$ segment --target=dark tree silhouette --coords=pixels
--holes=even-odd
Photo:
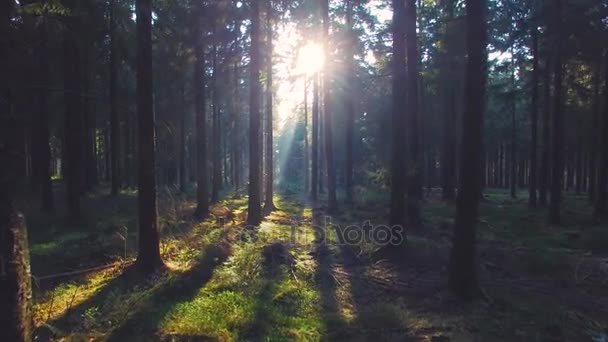
[[[538,49],[538,31],[536,22],[533,21],[531,29],[531,39],[533,64],[532,75],[532,90],[530,106],[531,134],[530,159],[529,190],[529,204],[530,208],[537,208],[537,154],[538,146],[537,142],[538,138],[538,98],[539,72]]]
[[[272,0],[267,0],[266,27],[266,42],[267,46],[266,71],[266,127],[266,140],[265,145],[266,151],[265,156],[266,170],[264,209],[267,213],[276,209],[273,199],[274,172],[273,161],[274,148],[273,137],[273,57],[273,37]]]
[[[46,59],[48,52],[48,27],[46,18],[42,18],[42,22],[38,27],[40,42],[37,56],[38,70],[39,87],[37,116],[34,125],[35,135],[33,138],[33,159],[36,183],[39,188],[41,199],[41,207],[46,213],[54,211],[52,183],[50,171],[51,154],[49,141],[50,137],[49,130],[49,96],[48,92],[50,77],[50,73],[49,66]]]
[[[346,200],[352,203],[353,173],[353,150],[354,128],[355,105],[354,101],[356,97],[354,92],[355,76],[354,48],[356,41],[355,33],[353,27],[353,0],[346,0],[347,11],[346,14],[347,36],[345,58],[346,69],[345,96],[346,131],[345,136],[346,140],[345,180]]]
[[[63,55],[64,92],[65,114],[64,124],[65,134],[65,143],[64,147],[65,159],[66,196],[69,213],[72,219],[79,219],[81,215],[79,196],[81,192],[82,178],[82,171],[81,173],[82,161],[81,139],[83,132],[83,125],[81,111],[81,66],[80,64],[81,58],[77,35],[81,25],[79,17],[71,17],[66,20],[63,32]],[[69,4],[71,10],[77,10],[78,6],[72,0]]]
[[[204,12],[204,6],[202,1],[194,12],[195,17],[194,22],[194,46],[196,58],[194,65],[194,80],[192,84],[195,97],[196,156],[197,206],[195,212],[195,216],[202,219],[208,215],[209,204],[207,178],[208,178],[207,159],[206,113],[205,94],[205,73],[204,44],[202,40],[202,31]]]
[[[602,129],[601,159],[600,162],[597,197],[597,201],[595,211],[596,216],[603,216],[607,213],[608,197],[608,49],[605,53],[606,66],[605,71],[605,95],[604,111]]]
[[[327,213],[333,213],[337,211],[338,207],[336,195],[336,177],[334,160],[333,139],[332,116],[332,110],[333,112],[331,97],[332,78],[331,69],[331,54],[329,50],[329,29],[330,25],[329,12],[329,0],[321,0],[321,15],[323,23],[323,50],[325,54],[325,64],[323,72],[323,88],[324,92],[323,96],[324,106],[324,146],[327,177],[327,194],[328,198],[327,209]]]
[[[120,160],[120,127],[117,97],[117,61],[118,63],[116,36],[116,0],[110,0],[110,23],[109,28],[110,50],[109,73],[110,130],[111,134],[110,138],[111,178],[111,195],[117,195],[120,187],[120,170],[119,166]]]
[[[562,0],[556,0],[551,4],[552,14],[552,24],[549,32],[553,33],[554,41],[554,87],[552,129],[551,159],[552,163],[551,174],[551,192],[549,210],[549,222],[552,224],[561,224],[561,216],[560,212],[562,197],[562,184],[564,163],[563,162],[563,140],[564,136],[563,129],[563,91],[562,76],[563,72],[562,57]]]
[[[419,98],[418,86],[419,82],[418,67],[419,60],[418,49],[418,42],[416,30],[417,18],[416,0],[407,0],[405,8],[405,22],[407,61],[407,101],[408,129],[409,164],[407,170],[409,176],[407,182],[407,215],[409,224],[415,227],[420,227],[422,218],[421,219],[420,209],[422,198],[422,168],[423,164],[420,151],[419,122],[418,104]]]
[[[402,148],[405,142],[403,134],[406,128],[404,115],[406,90],[405,87],[406,78],[405,59],[405,27],[404,23],[405,9],[403,1],[397,0],[393,0],[393,47],[392,68],[393,72],[392,97],[393,108],[392,109],[392,140],[391,194],[390,221],[390,225],[403,225],[405,201],[405,158]]]
[[[250,2],[251,12],[251,36],[250,59],[250,95],[249,102],[250,116],[249,139],[250,148],[249,161],[249,188],[248,211],[247,224],[257,226],[261,222],[260,185],[261,172],[260,167],[260,84],[260,11],[258,1],[254,0]]]
[[[137,265],[138,269],[145,273],[149,273],[163,266],[159,248],[155,169],[155,124],[153,104],[153,78],[152,55],[152,0],[137,0],[136,6],[137,16],[137,98],[138,132],[138,215],[139,231]]]
[[[476,258],[476,227],[478,214],[479,196],[481,173],[480,163],[482,150],[482,132],[485,101],[487,70],[485,8],[487,3],[483,0],[466,0],[466,23],[467,55],[465,83],[465,109],[462,121],[463,132],[460,159],[460,183],[457,202],[456,216],[454,225],[453,244],[450,258],[449,271],[449,287],[456,294],[465,299],[472,299],[479,293]]]
[[[319,75],[316,73],[313,77],[313,93],[312,116],[312,124],[311,165],[311,175],[310,194],[310,198],[313,202],[317,200],[319,185],[319,137],[320,133],[319,112],[319,90]]]

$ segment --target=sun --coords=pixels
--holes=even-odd
[[[297,64],[296,68],[300,73],[304,74],[311,75],[317,72],[321,71],[324,65],[324,57],[323,48],[317,43],[310,42],[305,45],[299,49],[298,53]]]

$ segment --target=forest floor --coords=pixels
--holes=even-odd
[[[220,203],[236,212],[236,222],[220,226],[212,219],[197,223],[190,218],[195,205],[191,197],[164,191],[160,196],[161,252],[168,269],[143,279],[130,269],[136,243],[136,195],[128,191],[113,199],[104,192],[92,194],[82,202],[87,221],[73,223],[33,212],[28,217],[35,301],[35,320],[40,340],[93,341],[195,341],[206,340],[233,341],[370,341],[606,341],[608,337],[608,224],[593,221],[586,197],[568,193],[563,206],[564,225],[556,227],[545,224],[546,211],[529,211],[523,191],[514,201],[503,190],[488,190],[481,206],[479,230],[479,252],[481,284],[487,298],[466,304],[450,296],[445,287],[454,208],[429,195],[424,205],[425,228],[407,232],[406,256],[397,264],[374,260],[369,256],[378,247],[366,242],[358,245],[339,245],[336,234],[349,224],[386,223],[386,196],[370,191],[333,217],[325,245],[317,242],[312,225],[324,225],[324,208],[313,207],[294,196],[276,196],[277,210],[267,216],[253,237],[244,238],[242,226],[247,200],[228,197]],[[105,266],[109,267],[73,274],[79,270]]]

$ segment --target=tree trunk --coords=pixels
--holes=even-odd
[[[272,2],[269,0],[267,2],[266,27],[267,53],[266,68],[267,79],[266,90],[266,136],[266,147],[265,145],[266,153],[265,159],[266,165],[266,171],[264,208],[265,212],[270,212],[274,210],[275,206],[273,200],[273,189],[274,179],[273,156],[274,152],[273,137],[273,57],[273,43]]]
[[[240,133],[240,94],[239,90],[240,86],[239,79],[238,62],[235,62],[234,67],[235,87],[234,92],[234,107],[235,105],[233,124],[233,132],[232,136],[233,142],[233,178],[235,190],[235,194],[238,198],[241,182],[241,143],[242,141]],[[238,27],[240,27],[239,23]]]
[[[422,199],[422,181],[421,177],[422,161],[420,149],[418,110],[418,84],[419,80],[418,69],[419,58],[418,53],[418,46],[416,30],[417,19],[416,6],[416,0],[406,0],[405,21],[407,60],[407,103],[409,150],[409,162],[407,186],[407,215],[409,224],[415,227],[419,227],[421,223],[420,207]]]
[[[251,29],[250,74],[250,99],[249,97],[250,117],[249,142],[250,143],[249,166],[249,188],[248,211],[247,224],[254,226],[260,225],[261,219],[260,188],[260,150],[260,57],[260,11],[258,1],[251,1]]]
[[[66,197],[69,214],[72,219],[80,219],[81,213],[79,199],[82,175],[81,170],[81,146],[82,142],[80,138],[82,134],[81,98],[80,73],[80,49],[76,34],[79,30],[79,24],[76,17],[69,18],[63,33],[64,73],[65,131],[65,141],[63,153],[65,169]]]
[[[41,197],[41,204],[42,210],[48,213],[54,211],[54,204],[52,188],[52,183],[50,170],[51,154],[49,142],[50,137],[49,130],[48,101],[48,88],[50,80],[50,76],[48,64],[46,59],[48,56],[48,49],[47,22],[45,18],[39,28],[40,40],[40,49],[38,53],[39,79],[39,107],[37,112],[38,116],[34,123],[36,131],[34,138],[35,148],[34,156],[38,157],[35,163],[37,183],[38,183]]]
[[[219,201],[219,193],[221,186],[221,151],[220,101],[219,88],[217,84],[218,72],[219,68],[217,64],[217,40],[215,27],[216,23],[213,23],[214,27],[213,32],[212,68],[213,69],[212,82],[212,111],[213,109],[212,118],[212,168],[213,166],[212,180],[211,202],[215,203]]]
[[[179,132],[179,140],[178,144],[179,152],[178,150],[179,162],[178,168],[179,174],[179,186],[180,192],[185,193],[186,191],[186,167],[185,162],[186,146],[186,110],[187,112],[186,86],[185,81],[182,85],[181,93],[183,104],[180,115],[179,123],[180,127]]]
[[[445,47],[444,56],[446,65],[444,72],[446,81],[445,84],[445,101],[446,105],[443,110],[445,117],[443,121],[443,136],[441,162],[441,176],[442,196],[443,200],[450,201],[454,200],[456,195],[455,191],[456,179],[456,149],[457,141],[454,127],[456,119],[456,93],[454,80],[450,79],[449,75],[453,66],[452,59],[451,38],[447,35],[450,31],[450,25],[454,16],[454,5],[453,0],[445,0],[446,23],[444,35],[445,35]]]
[[[552,151],[551,194],[549,209],[549,222],[552,224],[560,224],[561,220],[560,210],[562,197],[563,161],[563,142],[564,136],[563,129],[562,76],[562,43],[561,24],[562,0],[555,0],[553,4],[553,26],[550,31],[554,36],[555,40],[554,67],[554,113],[552,125]]]
[[[463,125],[463,132],[461,149],[460,178],[452,248],[449,267],[449,287],[457,295],[465,299],[473,299],[479,292],[476,257],[476,227],[478,216],[480,177],[480,171],[479,164],[481,159],[485,92],[487,66],[486,53],[485,0],[466,0],[467,15],[466,21],[467,52],[468,56],[466,71],[465,96],[465,111],[462,119]]]
[[[323,49],[325,56],[325,64],[323,72],[324,80],[323,79],[324,99],[324,118],[325,156],[327,175],[327,190],[328,194],[327,213],[335,213],[338,209],[336,194],[336,178],[334,160],[333,139],[332,116],[331,88],[332,84],[332,77],[331,73],[332,67],[331,59],[332,57],[329,48],[329,29],[330,25],[329,18],[329,0],[322,0],[321,7],[321,11],[323,23]]]
[[[311,173],[310,198],[313,202],[317,200],[319,184],[319,109],[319,75],[315,74],[313,77],[313,94],[312,117],[312,132]]]
[[[153,76],[152,53],[152,0],[137,0],[136,4],[137,16],[137,89],[138,139],[138,205],[139,227],[139,243],[138,254],[136,263],[138,268],[145,273],[150,273],[159,268],[163,265],[159,250],[159,238],[157,214],[156,182],[155,175],[155,122],[153,108]]]
[[[117,72],[118,54],[116,39],[116,0],[110,0],[110,28],[109,32],[110,40],[109,84],[110,120],[110,136],[111,192],[113,196],[117,195],[121,185],[120,170],[120,121],[118,109],[117,88],[118,77]]]
[[[598,148],[600,141],[599,129],[600,121],[600,115],[601,107],[600,102],[601,66],[600,60],[598,58],[595,68],[593,84],[593,101],[591,131],[591,136],[589,156],[589,183],[588,187],[589,199],[591,203],[595,203],[597,196],[597,170],[599,153]]]
[[[353,5],[352,0],[346,0],[347,11],[346,15],[347,31],[346,53],[345,60],[346,67],[345,76],[346,80],[345,87],[345,112],[346,140],[345,145],[346,154],[345,159],[345,176],[346,202],[352,202],[353,172],[354,172],[353,161],[353,145],[355,108],[354,103],[355,95],[353,90],[355,81],[354,58],[354,46],[356,37],[353,28]]]
[[[537,153],[538,127],[538,95],[539,73],[538,50],[538,33],[536,24],[534,21],[531,31],[533,63],[532,78],[532,90],[530,107],[531,133],[530,160],[529,189],[529,208],[537,208]]]
[[[608,196],[608,49],[605,53],[606,58],[605,77],[605,95],[604,114],[602,128],[602,136],[600,168],[598,183],[597,196],[597,201],[595,211],[596,216],[605,216],[607,212]]]
[[[309,146],[308,109],[308,80],[305,75],[304,82],[304,194],[307,194],[310,188],[310,163]]]
[[[393,50],[392,71],[393,69],[392,100],[393,105],[392,114],[392,125],[393,129],[392,136],[392,152],[391,187],[390,222],[391,226],[403,226],[405,199],[405,158],[402,149],[405,143],[405,139],[403,133],[406,129],[404,116],[406,92],[405,85],[406,80],[405,57],[405,26],[404,22],[405,8],[403,1],[397,0],[393,0]]]
[[[5,97],[8,112],[0,114],[0,169],[0,309],[0,326],[2,330],[3,341],[33,341],[32,299],[30,265],[27,235],[24,216],[15,208],[15,198],[23,180],[23,173],[21,169],[25,156],[21,150],[19,133],[23,126],[22,122],[16,117],[12,100],[11,84],[3,82],[1,92]],[[0,51],[0,71],[4,76],[9,74],[8,66],[9,62],[5,51]],[[9,16],[0,19],[0,35],[5,38],[12,34],[9,22],[5,21]],[[10,13],[11,1],[1,4],[3,13]]]
[[[543,106],[544,104],[542,123],[542,144],[541,167],[539,178],[539,203],[541,207],[546,207],[548,203],[548,192],[550,176],[550,156],[551,150],[550,141],[551,134],[550,130],[551,106],[551,88],[552,74],[550,68],[552,63],[548,55],[545,64],[544,80],[543,89],[543,99],[544,97]]]
[[[204,6],[201,1],[199,5],[198,11],[193,11],[196,15],[194,33],[195,31],[194,45],[196,60],[194,64],[194,80],[192,84],[195,98],[195,104],[196,148],[196,173],[197,191],[196,195],[197,201],[197,207],[195,211],[195,216],[200,219],[205,218],[208,214],[209,205],[207,176],[207,139],[205,91],[205,58],[204,44],[201,37],[203,24],[204,10]]]
[[[517,174],[516,170],[517,162],[517,148],[516,133],[517,129],[516,120],[516,97],[515,74],[515,64],[514,55],[512,52],[511,75],[511,93],[510,97],[511,113],[511,131],[510,154],[509,164],[510,168],[509,174],[510,184],[510,195],[513,200],[517,197]]]
[[[3,186],[0,207],[0,260],[2,273],[0,275],[0,305],[2,309],[0,313],[0,324],[3,328],[3,338],[7,341],[33,341],[32,297],[30,263],[25,217],[14,207],[13,199],[3,192],[7,189]]]

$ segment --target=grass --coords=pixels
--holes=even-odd
[[[169,270],[143,279],[118,266],[41,285],[36,292],[35,322],[64,340],[186,340],[198,338],[220,341],[318,341],[324,340],[433,341],[444,339],[470,341],[510,341],[558,338],[565,340],[588,340],[607,332],[608,320],[570,299],[588,293],[602,293],[608,283],[608,268],[604,273],[592,263],[606,252],[606,226],[586,218],[590,210],[584,198],[568,195],[564,205],[565,224],[557,228],[545,225],[545,210],[529,211],[525,199],[511,200],[505,191],[491,190],[481,206],[479,233],[483,284],[489,300],[465,304],[458,302],[444,290],[444,267],[448,253],[454,207],[441,202],[429,201],[424,206],[425,232],[408,236],[408,247],[411,257],[398,267],[370,261],[368,257],[375,247],[369,245],[353,246],[358,261],[354,262],[343,246],[338,246],[335,231],[329,229],[327,250],[318,249],[312,225],[323,219],[323,213],[291,197],[275,196],[276,211],[268,215],[251,240],[241,240],[242,215],[235,226],[216,227],[213,221],[193,222],[186,213],[194,209],[190,196],[163,195],[160,212],[164,225],[161,251]],[[30,235],[33,269],[74,267],[121,259],[121,253],[112,250],[111,234],[104,234],[105,229],[119,225],[128,226],[128,259],[133,257],[133,193],[125,193],[113,201],[96,194],[86,200],[91,206],[100,208],[85,227],[63,226],[56,220],[52,233],[42,233],[41,218],[35,218]],[[375,192],[360,198],[331,220],[339,227],[364,220],[381,223],[386,221],[383,194]],[[96,257],[90,248],[67,248],[90,239],[92,230],[101,241],[101,251],[111,255],[104,258]],[[226,199],[221,202],[239,216],[247,207],[246,198]],[[488,277],[547,288],[548,296],[517,286],[484,279]],[[594,274],[588,277],[578,276],[577,285],[572,287],[574,271],[585,275],[589,268]],[[272,254],[271,246],[280,246],[287,256]],[[567,284],[566,290],[550,285],[557,282]],[[583,255],[590,265],[575,262]],[[59,258],[54,264],[45,259],[52,256]],[[566,297],[558,291],[569,291]],[[86,261],[74,263],[77,258]]]

